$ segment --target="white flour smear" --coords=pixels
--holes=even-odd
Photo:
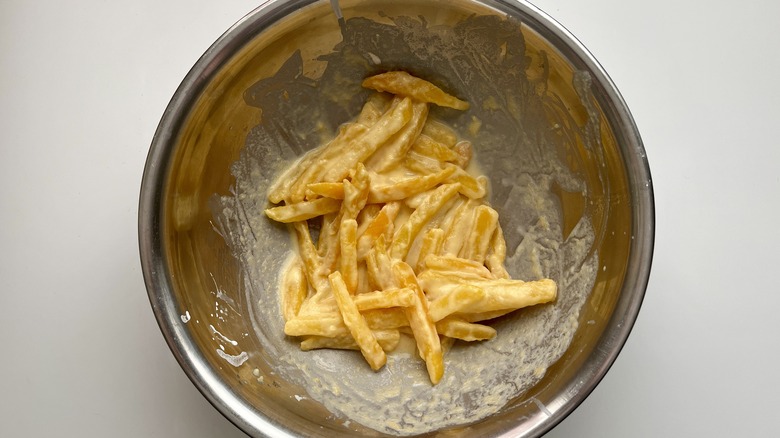
[[[560,202],[554,194],[554,187],[587,194],[587,186],[563,165],[558,155],[563,139],[581,135],[578,129],[561,136],[551,135],[549,124],[539,124],[545,102],[523,78],[501,76],[508,63],[523,63],[522,55],[510,60],[508,53],[524,53],[522,37],[507,31],[493,41],[479,40],[479,46],[468,40],[470,33],[426,29],[409,25],[410,19],[398,19],[392,24],[377,24],[364,19],[346,21],[345,42],[335,48],[318,87],[305,86],[281,75],[296,70],[301,57],[293,56],[275,78],[266,78],[247,91],[247,103],[263,108],[264,122],[249,134],[244,151],[231,170],[236,178],[233,195],[214,199],[215,220],[243,270],[246,296],[255,331],[265,355],[276,359],[275,372],[282,378],[308,389],[308,396],[345,420],[393,435],[411,435],[478,421],[496,412],[537,383],[566,350],[578,325],[579,312],[593,285],[598,270],[598,255],[592,251],[595,235],[587,212],[568,236],[564,236]],[[386,367],[373,373],[358,352],[327,350],[301,352],[296,341],[284,336],[277,283],[283,265],[293,247],[286,229],[265,217],[267,187],[277,174],[302,153],[320,144],[321,125],[335,132],[335,127],[355,116],[364,96],[359,90],[360,79],[372,71],[357,72],[354,103],[327,102],[339,93],[327,93],[328,74],[355,70],[351,57],[343,54],[350,40],[356,45],[348,48],[367,54],[366,70],[377,59],[415,59],[436,70],[433,79],[463,93],[458,96],[472,102],[472,110],[460,116],[444,112],[434,115],[458,128],[463,136],[473,142],[479,164],[491,179],[491,205],[498,211],[508,246],[507,269],[513,278],[528,280],[550,277],[559,284],[557,301],[518,311],[491,324],[499,334],[488,342],[456,343],[446,355],[443,381],[432,387],[422,361],[403,350],[389,355]],[[398,47],[381,45],[394,38],[374,38],[372,47],[358,36],[363,33],[400,32],[408,44]],[[461,27],[508,29],[517,23],[472,16]],[[290,102],[284,103],[269,91],[282,82]],[[431,53],[457,49],[458,56],[429,58]],[[482,123],[478,133],[468,131],[467,126],[476,116]],[[499,48],[501,63],[493,60],[492,44]],[[479,104],[490,97],[490,111]],[[307,109],[305,113],[291,110],[295,106]],[[523,108],[523,115],[509,109]]]

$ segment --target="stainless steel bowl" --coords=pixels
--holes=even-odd
[[[266,179],[283,164],[290,150],[252,152],[259,127],[295,125],[308,128],[294,143],[311,148],[314,131],[305,120],[316,119],[329,130],[355,110],[354,104],[322,106],[323,93],[346,86],[348,99],[359,99],[359,74],[392,67],[413,70],[478,104],[465,115],[442,114],[474,140],[492,183],[508,240],[520,248],[530,216],[508,200],[513,189],[546,172],[558,175],[547,188],[556,210],[561,243],[570,240],[583,220],[592,229],[584,257],[572,259],[563,246],[551,246],[546,268],[556,273],[594,267],[583,301],[567,311],[572,328],[570,343],[554,363],[546,364],[534,382],[485,419],[468,421],[430,434],[437,436],[538,436],[550,430],[578,406],[605,375],[629,335],[643,299],[651,265],[654,231],[653,193],[648,165],[637,128],[617,89],[590,53],[560,25],[530,4],[512,0],[402,1],[341,1],[341,21],[328,1],[268,1],[227,30],[193,67],[171,100],[155,135],[146,164],[140,198],[139,235],[142,266],[151,304],[166,341],[187,375],[210,402],[241,429],[254,436],[385,436],[327,409],[298,382],[280,371],[285,346],[269,343],[267,329],[275,322],[258,318],[258,302],[272,302],[273,269],[256,285],[223,232],[230,215],[220,214],[220,202],[243,195],[236,192],[235,163],[259,165]],[[255,263],[275,267],[288,242],[278,230],[263,227],[270,243],[258,246]],[[455,38],[459,42],[446,57],[435,51],[444,46],[432,40],[398,45],[407,31]],[[460,64],[464,52],[473,60],[486,58],[485,71]],[[301,92],[291,98],[295,105],[282,105],[291,96],[272,86],[275,80]],[[347,52],[340,43],[344,34],[353,39]],[[378,22],[379,28],[357,26]],[[338,46],[342,57],[331,55]],[[552,160],[560,165],[550,170]]]

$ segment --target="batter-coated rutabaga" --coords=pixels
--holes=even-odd
[[[524,281],[510,279],[504,265],[506,247],[497,212],[485,202],[488,191],[487,177],[469,172],[473,151],[469,142],[458,142],[453,130],[427,118],[430,103],[465,111],[469,104],[450,95],[431,83],[398,70],[369,77],[362,84],[379,92],[368,99],[356,121],[343,125],[335,138],[306,154],[270,186],[268,200],[278,205],[264,211],[270,219],[291,224],[297,243],[297,256],[288,263],[280,285],[285,335],[301,337],[301,348],[359,349],[372,369],[381,369],[387,362],[386,352],[394,350],[404,332],[412,335],[433,384],[440,382],[444,372],[443,352],[453,340],[472,341],[493,339],[497,330],[480,323],[522,308],[555,300],[558,286],[551,280]],[[312,230],[318,234],[316,245],[312,237]]]

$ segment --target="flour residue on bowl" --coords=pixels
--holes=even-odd
[[[263,354],[279,376],[307,389],[309,396],[343,419],[348,428],[352,422],[392,435],[412,435],[478,421],[494,413],[535,385],[567,348],[578,325],[579,312],[592,287],[598,268],[598,255],[592,251],[595,235],[588,214],[583,214],[570,231],[563,229],[561,203],[554,190],[586,194],[587,186],[560,161],[561,142],[583,134],[575,128],[561,136],[545,117],[545,99],[523,73],[528,66],[519,24],[502,18],[473,16],[452,27],[429,26],[417,19],[399,17],[386,24],[356,17],[345,22],[343,42],[321,59],[329,63],[320,78],[305,78],[301,54],[294,54],[274,77],[263,79],[245,92],[246,103],[262,108],[263,122],[249,133],[241,158],[231,168],[236,179],[232,195],[214,199],[215,220],[243,270],[248,309]],[[285,228],[265,218],[266,190],[277,174],[299,156],[322,142],[323,133],[333,133],[338,125],[354,117],[367,93],[359,87],[363,76],[390,69],[405,69],[453,91],[473,105],[463,116],[439,109],[431,114],[457,127],[461,135],[473,142],[481,166],[490,177],[492,206],[499,212],[508,246],[507,268],[514,279],[554,278],[560,289],[555,303],[522,310],[493,322],[499,336],[490,341],[474,344],[456,343],[445,357],[445,377],[434,387],[412,349],[391,354],[384,369],[373,373],[357,352],[325,350],[302,352],[296,343],[284,336],[277,285],[279,273],[293,246]]]

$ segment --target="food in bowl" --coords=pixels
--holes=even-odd
[[[366,436],[409,435],[437,431],[455,436],[538,436],[556,425],[589,394],[615,359],[637,315],[646,284],[652,250],[652,187],[642,144],[628,110],[608,77],[582,46],[550,18],[526,3],[497,1],[341,1],[343,18],[334,14],[328,1],[269,1],[234,26],[207,51],[176,92],[155,135],[144,174],[139,219],[142,265],[152,306],[163,333],[183,369],[210,402],[239,427],[254,436]],[[357,116],[371,93],[359,87],[362,77],[400,69],[433,82],[470,104],[467,111],[430,106],[430,117],[451,126],[459,137],[472,143],[490,185],[490,207],[499,213],[507,247],[506,270],[517,279],[552,278],[559,285],[556,301],[501,317],[491,324],[501,335],[472,345],[454,345],[443,359],[447,372],[432,386],[424,363],[416,357],[415,346],[399,346],[379,372],[372,371],[360,354],[332,350],[302,351],[299,342],[285,335],[278,293],[279,275],[294,244],[285,226],[266,219],[267,193],[273,179],[297,158],[336,135],[339,125]]]

